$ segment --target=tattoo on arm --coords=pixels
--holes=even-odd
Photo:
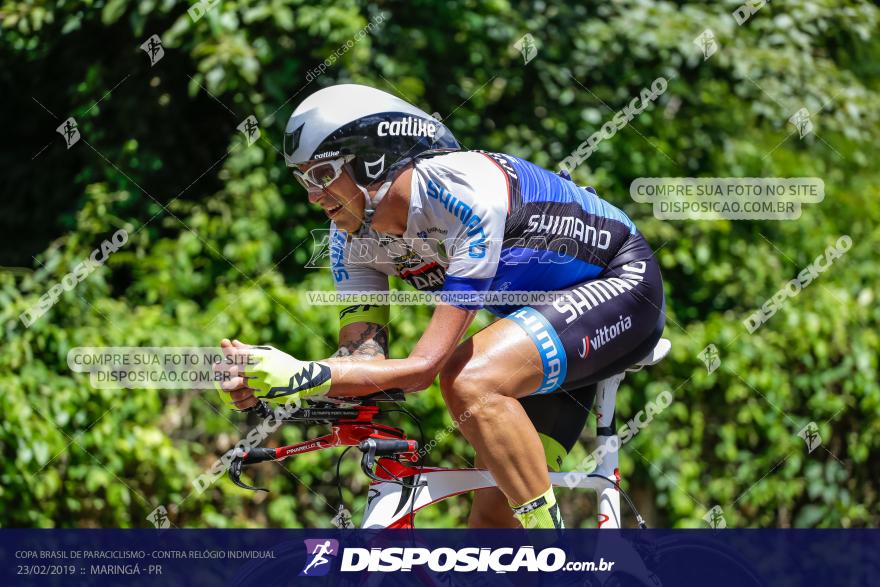
[[[339,358],[345,357],[351,360],[372,360],[386,358],[388,351],[388,338],[386,328],[376,323],[364,323],[363,330],[349,340],[340,341],[340,348],[333,356]]]

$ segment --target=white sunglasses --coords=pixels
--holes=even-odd
[[[348,163],[356,157],[353,155],[348,155],[344,157],[316,164],[304,172],[294,168],[292,172],[297,181],[307,190],[325,189],[341,176],[344,165]]]

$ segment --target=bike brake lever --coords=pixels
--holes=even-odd
[[[249,485],[241,481],[241,472],[243,464],[243,456],[237,455],[233,458],[228,471],[228,475],[231,481],[237,486],[247,490],[269,492],[267,489]]]
[[[363,455],[361,461],[361,468],[364,474],[374,481],[383,482],[387,480],[379,477],[372,471],[375,464],[375,458],[376,448],[374,444],[370,444],[362,443],[367,450],[363,450]]]
[[[246,413],[250,413],[252,412],[263,418],[267,418],[273,413],[268,404],[268,403],[262,400],[258,400],[258,403],[248,408],[241,410],[241,412]]]

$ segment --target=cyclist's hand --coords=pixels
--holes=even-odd
[[[248,387],[247,382],[242,373],[244,369],[244,363],[247,359],[246,351],[250,346],[235,340],[223,339],[220,343],[221,349],[228,361],[214,364],[213,368],[215,373],[221,374],[220,381],[215,381],[215,386],[224,404],[231,399],[232,403],[237,409],[242,410],[249,408],[257,404],[258,400],[254,394],[254,390]]]
[[[244,366],[243,376],[247,379],[247,386],[266,394],[260,397],[270,399],[277,399],[296,394],[301,398],[326,394],[331,386],[331,374],[330,367],[324,363],[300,361],[289,355],[271,346],[256,346],[246,349],[249,359]]]

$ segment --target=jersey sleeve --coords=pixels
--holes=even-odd
[[[352,293],[350,294],[385,293],[389,288],[389,281],[387,275],[372,267],[349,262],[349,252],[347,233],[331,225],[331,237],[330,249],[331,267],[336,290],[339,294]],[[363,299],[357,300],[353,299],[351,304],[342,303],[340,310],[340,328],[352,323],[368,322],[386,325],[389,321],[389,305],[364,303]]]
[[[449,262],[442,292],[455,292],[450,305],[471,310],[480,309],[484,304],[478,295],[489,290],[498,268],[508,209],[508,198],[506,182],[496,166],[477,153],[463,153],[446,167],[427,159],[418,169],[417,185],[423,195],[422,200],[435,222],[444,226],[447,235],[443,242]]]

